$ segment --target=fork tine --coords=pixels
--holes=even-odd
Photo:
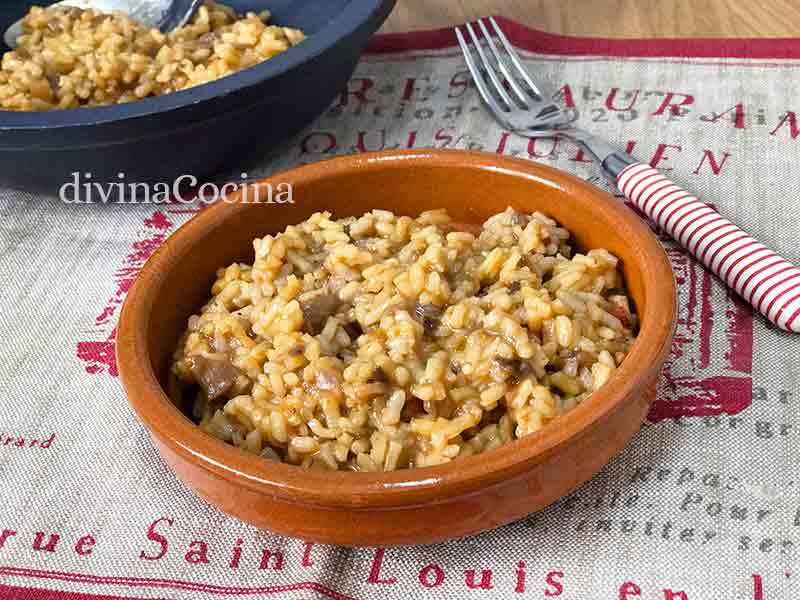
[[[465,26],[469,34],[475,48],[480,58],[483,68],[489,77],[496,93],[506,104],[509,110],[514,107],[514,103],[503,86],[493,66],[488,61],[482,46],[473,28],[471,23],[467,22]]]
[[[489,91],[483,78],[475,62],[468,45],[459,28],[455,26],[454,30],[469,70],[480,94],[483,99],[495,115],[495,117],[505,123],[506,121],[505,114],[506,112],[499,104]]]
[[[511,76],[505,56],[499,50],[495,41],[484,24],[483,19],[478,19],[477,22],[494,56],[498,66],[513,92],[522,104],[522,108],[527,108],[531,100],[538,101],[530,94],[520,87],[515,78]]]
[[[553,94],[544,83],[535,81],[524,67],[517,53],[493,17],[487,17],[492,25],[494,30],[517,70],[520,76],[541,99],[548,101],[552,100]]]

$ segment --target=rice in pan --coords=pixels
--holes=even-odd
[[[167,34],[145,26],[122,13],[109,14],[71,7],[31,8],[23,23],[23,34],[18,40],[18,48],[3,55],[0,67],[0,109],[12,111],[44,111],[124,103],[182,90],[218,79],[257,64],[283,52],[304,39],[304,34],[298,29],[269,25],[270,11],[239,16],[230,8],[210,0],[206,0],[188,24]]]

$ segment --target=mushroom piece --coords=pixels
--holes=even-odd
[[[414,308],[414,313],[418,319],[422,322],[425,335],[431,336],[437,328],[442,317],[443,313],[441,308],[432,304],[423,304],[415,303]]]
[[[234,384],[239,374],[238,370],[229,360],[211,359],[198,355],[190,358],[191,366],[191,370],[197,382],[203,389],[208,400],[211,401],[226,393]]]
[[[424,402],[419,398],[410,394],[407,399],[401,411],[401,421],[407,422],[414,418],[415,418],[425,415]]]
[[[300,302],[306,331],[312,335],[318,335],[322,330],[328,318],[336,312],[342,304],[337,295],[326,291],[324,291]]]
[[[507,358],[499,355],[494,358],[495,364],[501,369],[508,374],[507,379],[510,384],[517,385],[524,379],[534,373],[534,368],[530,361],[523,360],[519,358]]]
[[[359,322],[355,320],[344,325],[343,328],[353,343],[365,332]]]

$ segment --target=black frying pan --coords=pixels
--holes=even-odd
[[[379,27],[394,6],[395,0],[231,0],[223,1],[238,11],[270,9],[273,23],[300,28],[307,34],[307,40],[266,62],[211,83],[183,91],[122,105],[37,113],[0,111],[0,186],[54,194],[73,174],[90,172],[95,182],[118,182],[117,173],[124,173],[126,182],[171,182],[181,175],[192,175],[202,180],[246,154],[262,153],[274,148],[322,112],[346,84],[370,35]],[[3,0],[0,4],[0,25],[4,28],[25,14],[31,3],[25,0]]]

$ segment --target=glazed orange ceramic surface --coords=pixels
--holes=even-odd
[[[261,182],[260,198],[267,198],[266,185],[292,184],[294,204],[244,203],[240,194],[204,210],[175,233],[148,261],[129,294],[120,318],[117,341],[118,361],[123,387],[166,463],[197,494],[219,508],[258,527],[317,542],[356,546],[429,543],[474,534],[519,519],[556,501],[596,474],[637,433],[653,398],[657,377],[669,350],[674,327],[675,289],[671,267],[663,250],[645,223],[610,195],[563,172],[524,160],[460,151],[420,150],[386,152],[337,158],[283,172]],[[521,212],[543,211],[569,230],[578,248],[606,248],[620,259],[623,275],[640,320],[640,331],[627,357],[598,392],[539,431],[487,453],[461,458],[443,465],[381,473],[331,472],[304,469],[244,452],[202,432],[171,399],[169,369],[174,348],[188,318],[203,305],[218,268],[236,261],[253,263],[252,239],[279,232],[319,211],[332,211],[334,218],[359,215],[376,208],[413,216],[430,209],[445,208],[456,222],[476,225],[509,206]]]

